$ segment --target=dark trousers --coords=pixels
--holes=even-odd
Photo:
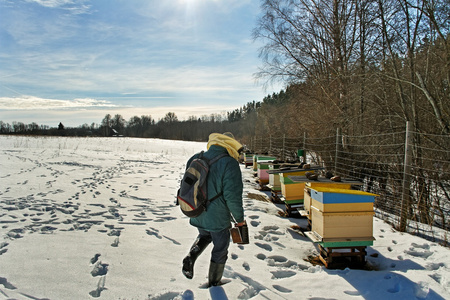
[[[198,229],[199,233],[198,238],[201,238],[213,243],[213,248],[211,254],[211,261],[220,264],[225,264],[227,257],[228,253],[228,249],[230,242],[230,233],[228,228],[218,232],[212,232],[201,229]]]

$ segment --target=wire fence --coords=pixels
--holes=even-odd
[[[332,173],[346,178],[360,180],[363,184],[360,189],[380,195],[376,198],[374,205],[377,216],[393,224],[398,230],[411,232],[447,245],[449,244],[450,217],[450,136],[424,133],[411,131],[408,123],[404,131],[381,134],[354,136],[344,135],[338,129],[334,136],[310,137],[306,133],[302,136],[297,137],[277,136],[254,137],[249,146],[255,153],[272,155],[283,161],[305,160],[309,163],[320,165]],[[298,157],[298,153],[303,153],[303,157]]]

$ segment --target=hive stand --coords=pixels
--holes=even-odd
[[[320,253],[319,258],[324,264],[326,268],[335,268],[351,266],[352,267],[360,267],[364,266],[365,262],[365,258],[367,254],[366,250],[366,246],[339,247],[323,247],[320,243],[319,246]],[[339,250],[347,250],[343,252]]]
[[[349,267],[356,268],[362,268],[366,262],[365,258],[367,254],[366,247],[373,245],[374,238],[352,239],[343,240],[331,239],[324,239],[314,231],[310,231],[304,233],[311,241],[318,245],[319,251],[319,258],[326,268],[332,269]]]
[[[285,212],[288,217],[293,217],[297,218],[301,217],[299,210],[303,210],[303,205],[302,201],[297,203],[289,203],[284,197],[280,197],[281,202],[284,203],[285,203],[285,208],[286,206]]]
[[[271,185],[267,185],[271,192],[271,196],[270,198],[273,203],[277,203],[278,204],[283,203],[281,199],[281,191],[277,190],[274,190]]]

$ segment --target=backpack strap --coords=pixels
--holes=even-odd
[[[210,166],[222,158],[226,156],[229,156],[228,153],[223,153],[219,155],[208,161],[207,159],[207,161],[209,166]],[[206,211],[206,207],[209,203],[223,195],[223,191],[217,194],[217,195],[206,201],[206,204],[205,209]],[[202,155],[203,155],[203,151],[199,154]],[[204,157],[203,159],[205,159]]]
[[[229,156],[228,153],[223,153],[219,155],[208,161],[208,163],[210,166],[222,158],[226,156]],[[205,159],[204,157],[203,159]]]

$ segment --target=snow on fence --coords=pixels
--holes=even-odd
[[[414,233],[448,245],[448,235],[450,227],[450,136],[411,131],[408,124],[403,131],[380,134],[353,136],[343,134],[337,129],[336,134],[331,136],[309,135],[305,133],[301,137],[276,136],[262,136],[254,137],[248,146],[255,153],[263,153],[271,155],[283,160],[297,158],[298,150],[303,150],[303,155],[300,160],[307,158],[308,162],[320,165],[337,175],[362,181],[364,184],[361,188],[366,191],[378,194],[375,204],[377,215],[393,224],[397,229]],[[442,229],[441,234],[435,235],[435,229]]]

